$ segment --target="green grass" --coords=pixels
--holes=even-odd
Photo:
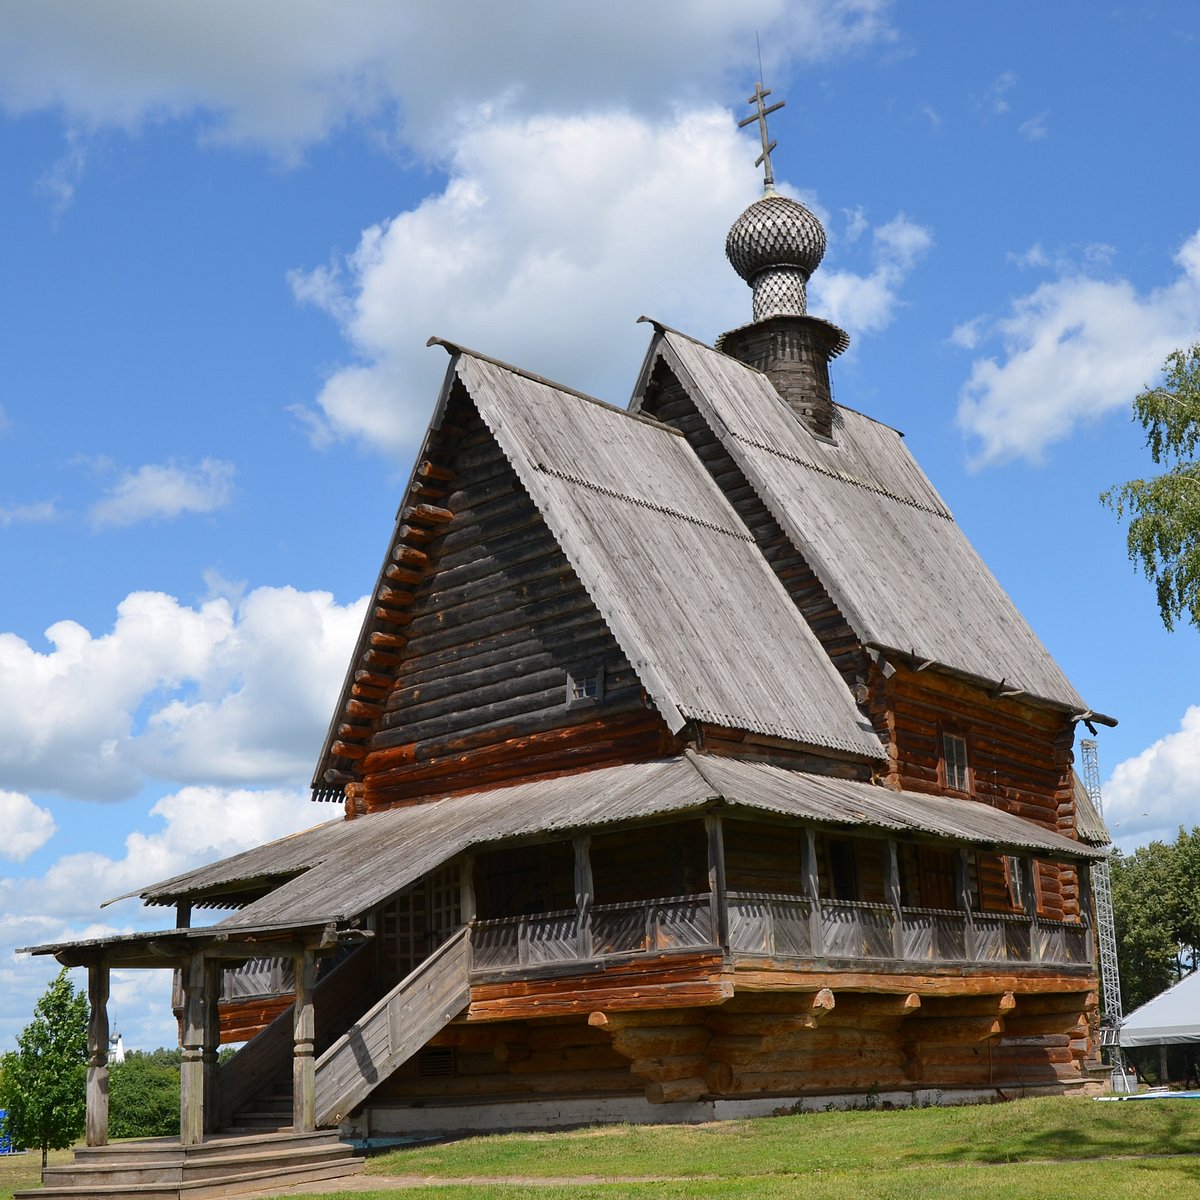
[[[1100,1104],[1084,1099],[1034,1099],[981,1107],[865,1112],[834,1112],[688,1126],[621,1126],[548,1134],[498,1135],[388,1153],[370,1160],[369,1173],[447,1181],[421,1188],[421,1197],[435,1200],[536,1196],[541,1200],[642,1198],[819,1197],[834,1200],[930,1200],[995,1197],[1011,1200],[1127,1195],[1143,1200],[1200,1196],[1200,1104],[1188,1101]],[[407,1194],[381,1191],[355,1194],[355,1200]]]
[[[10,1200],[15,1191],[39,1186],[41,1181],[41,1151],[30,1151],[25,1153],[9,1155],[0,1155],[0,1200]],[[51,1151],[48,1156],[48,1165],[60,1165],[72,1161],[72,1151]]]
[[[1200,1200],[1200,1103],[1185,1101],[1098,1104],[1086,1099],[1033,1099],[992,1106],[867,1112],[834,1112],[688,1126],[617,1126],[558,1133],[496,1135],[388,1153],[369,1160],[370,1174],[397,1176],[397,1190],[325,1193],[325,1200],[394,1200],[410,1195],[410,1185],[420,1179],[422,1200],[510,1200],[533,1196],[541,1200],[783,1200],[1078,1200],[1102,1200],[1117,1195],[1135,1200]],[[12,1190],[37,1184],[38,1155],[0,1161],[0,1200],[11,1200]]]

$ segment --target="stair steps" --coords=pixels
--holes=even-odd
[[[14,1200],[178,1200],[197,1200],[275,1189],[283,1191],[292,1185],[343,1178],[360,1172],[365,1161],[332,1130],[298,1135],[288,1131],[216,1135],[197,1145],[184,1147],[175,1139],[147,1139],[76,1151],[74,1164],[45,1170],[42,1188],[15,1193]]]

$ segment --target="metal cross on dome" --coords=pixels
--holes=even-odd
[[[774,192],[774,178],[770,155],[778,143],[769,140],[766,117],[786,105],[784,100],[767,107],[763,103],[771,93],[770,89],[764,89],[760,80],[756,85],[755,94],[748,99],[747,103],[756,104],[757,111],[739,122],[739,129],[757,121],[759,123],[763,150],[755,165],[764,165],[764,192]]]

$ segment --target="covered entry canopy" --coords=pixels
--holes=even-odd
[[[1125,1020],[1120,1030],[1119,1040],[1122,1048],[1131,1048],[1179,1043],[1200,1043],[1200,971],[1187,976],[1172,987],[1136,1010]]]

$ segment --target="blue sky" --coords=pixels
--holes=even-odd
[[[424,342],[437,333],[623,404],[649,335],[642,312],[708,340],[750,318],[750,294],[722,257],[726,228],[759,190],[755,131],[735,129],[757,77],[756,31],[768,85],[787,106],[772,119],[777,179],[826,221],[830,250],[810,289],[810,309],[849,330],[853,348],[834,368],[837,400],[897,426],[969,535],[1091,706],[1122,721],[1099,736],[1109,818],[1126,847],[1200,820],[1200,707],[1194,630],[1166,634],[1099,491],[1148,469],[1128,403],[1172,348],[1200,336],[1200,192],[1191,144],[1200,92],[1200,11],[1192,3],[931,5],[870,0],[745,0],[736,6],[674,0],[597,6],[388,3],[8,0],[0,9],[0,398],[0,821],[0,1050],[12,1045],[52,967],[11,953],[29,943],[169,924],[172,915],[100,900],[323,818],[304,791],[446,356]],[[172,1043],[164,978],[119,977],[111,1010],[130,1047]]]

